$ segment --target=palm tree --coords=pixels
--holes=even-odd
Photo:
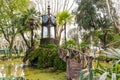
[[[32,9],[29,9],[26,11],[25,12],[21,17],[20,20],[20,24],[21,26],[19,28],[20,33],[23,38],[23,39],[25,42],[28,48],[30,48],[34,46],[34,39],[33,41],[34,31],[32,30],[36,29],[39,23],[36,21],[40,18],[36,18],[39,17],[36,10],[34,8],[30,8]],[[30,31],[31,33],[31,38],[30,36],[31,40],[31,44],[29,44],[27,39],[26,39],[24,34],[26,31]],[[38,17],[35,17],[36,16]]]
[[[39,13],[36,13],[38,12],[34,9],[36,8],[32,8],[30,9],[29,9],[26,11],[24,13],[20,18],[19,20],[19,24],[20,24],[18,28],[21,35],[27,47],[26,55],[23,61],[25,62],[27,58],[26,58],[30,52],[34,49],[35,45],[34,37],[35,35],[34,34],[34,30],[38,28],[36,27],[39,27],[40,22],[39,24],[40,20],[39,22],[40,19],[38,18],[40,17]],[[25,35],[26,34],[27,36],[29,36],[30,39],[26,38]],[[27,35],[28,34],[25,33],[30,32],[30,34]]]
[[[65,42],[66,40],[66,26],[67,24],[71,24],[72,22],[73,15],[69,13],[70,12],[66,10],[58,13],[57,12],[57,17],[56,15],[57,19],[57,33],[58,31],[57,36],[60,43],[61,34],[64,29]],[[61,26],[61,27],[60,28],[60,26]]]

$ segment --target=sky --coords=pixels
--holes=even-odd
[[[51,8],[51,12],[52,14],[56,14],[56,13],[64,10],[63,8],[65,8],[65,10],[68,10],[71,12],[76,6],[77,6],[75,2],[77,0],[31,0],[35,3],[33,4],[37,9],[38,10],[43,14],[46,14],[47,12],[47,8],[49,4]],[[66,6],[64,6],[64,5],[65,5]]]

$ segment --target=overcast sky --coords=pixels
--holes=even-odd
[[[37,8],[37,11],[38,9],[41,13],[45,14],[47,12],[47,8],[49,4],[51,8],[51,13],[54,14],[55,14],[60,11],[63,11],[63,9],[71,11],[76,7],[74,6],[77,6],[75,2],[77,0],[31,0],[35,3],[34,4],[30,3],[33,5]],[[65,5],[65,6],[64,7],[64,5]]]

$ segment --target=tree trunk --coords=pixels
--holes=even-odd
[[[2,26],[1,29],[3,33],[4,37],[8,42],[10,44],[9,36],[8,38],[7,35],[4,30]]]
[[[34,33],[32,28],[31,30],[31,47],[35,46],[34,45],[34,38],[33,40]]]
[[[10,55],[9,56],[13,55],[12,54],[12,49],[14,41],[14,38],[12,38],[11,42],[10,40],[9,52]]]
[[[104,39],[103,43],[103,47],[105,50],[107,43],[107,31],[105,29],[104,34],[103,41]]]
[[[64,25],[64,31],[65,41],[66,43],[66,21]]]
[[[110,6],[110,1],[108,0],[106,0],[106,4],[108,9],[108,11],[110,18],[112,21],[113,22],[116,33],[119,33],[120,31],[120,29],[119,29],[117,24],[113,18],[111,12],[112,12]]]
[[[62,27],[59,31],[58,28],[56,32],[58,32],[56,34],[58,35],[56,37],[58,41],[58,44],[60,44],[61,34],[63,32],[64,28]]]
[[[20,32],[22,37],[25,42],[25,43],[27,46],[27,48],[30,48],[30,46],[27,41],[25,37],[23,32]]]

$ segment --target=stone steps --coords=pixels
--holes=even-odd
[[[79,64],[76,60],[72,60],[71,58],[70,63],[70,75],[72,79],[77,80],[78,80],[80,73],[81,67],[80,62]]]

